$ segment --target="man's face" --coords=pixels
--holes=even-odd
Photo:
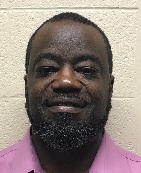
[[[110,102],[112,89],[112,80],[109,74],[109,69],[107,52],[105,43],[103,37],[96,29],[91,26],[67,20],[45,24],[37,33],[33,41],[27,76],[27,83],[29,114],[34,134],[36,132],[47,145],[47,146],[59,150],[57,151],[65,152],[82,146],[89,142],[93,141],[96,135],[102,131],[106,122],[108,113],[111,106]]]

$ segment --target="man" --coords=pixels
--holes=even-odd
[[[26,95],[26,108],[31,123],[31,127],[22,141],[0,152],[0,167],[1,173],[41,173],[45,172],[50,173],[141,173],[141,158],[115,146],[104,129],[111,106],[111,99],[113,88],[114,78],[112,75],[112,54],[109,42],[103,31],[95,24],[78,14],[72,13],[61,13],[48,20],[39,27],[32,36],[27,47],[25,84],[26,88],[25,97]]]

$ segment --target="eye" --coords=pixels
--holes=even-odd
[[[98,77],[99,71],[97,68],[91,67],[85,66],[87,67],[78,67],[75,71],[82,74],[82,75],[87,77],[90,78],[94,77]]]
[[[41,77],[47,77],[59,71],[59,68],[58,67],[50,66],[43,66],[36,69],[36,76]]]

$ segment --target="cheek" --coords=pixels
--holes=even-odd
[[[41,94],[46,90],[49,88],[50,81],[48,79],[48,81],[44,79],[45,80],[37,80],[35,79],[31,81],[28,85],[28,91],[29,97],[31,95],[32,96],[36,96]]]
[[[43,85],[39,84],[41,83],[37,83],[35,84],[29,85],[28,91],[29,105],[30,111],[32,112],[36,111],[36,107],[37,109],[39,105],[40,104],[42,103],[42,99],[41,94],[42,93],[44,89]]]
[[[103,83],[103,82],[99,80],[97,82],[91,81],[91,82],[89,81],[87,86],[86,84],[86,89],[88,94],[91,99],[91,102],[89,106],[88,105],[87,116],[91,114],[92,121],[96,122],[99,121],[100,118],[104,118],[103,117],[106,112],[108,101],[109,95],[108,97],[109,93],[108,90],[108,86]]]
[[[105,103],[105,101],[106,103],[109,96],[109,88],[108,84],[104,83],[100,81],[96,81],[98,82],[88,82],[90,83],[86,86],[88,87],[86,88],[88,93],[93,100],[94,98],[100,101],[101,102]]]

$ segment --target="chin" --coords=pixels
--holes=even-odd
[[[75,116],[69,113],[64,112],[66,113],[58,113],[53,121],[48,119],[39,122],[35,122],[35,121],[32,123],[33,133],[38,134],[40,138],[45,144],[48,148],[55,150],[59,152],[67,153],[77,149],[81,148],[89,143],[94,142],[95,138],[99,133],[103,132],[105,124],[106,124],[107,116],[105,116],[96,123],[91,123],[93,122],[89,121],[76,120]]]
[[[88,144],[94,141],[96,136],[104,131],[104,128],[107,121],[109,112],[111,108],[111,103],[110,98],[106,108],[104,109],[94,109],[96,108],[91,109],[88,107],[82,111],[73,111],[73,112],[69,110],[58,111],[56,110],[54,111],[50,109],[44,109],[41,107],[36,107],[36,109],[33,109],[33,112],[29,111],[30,110],[27,111],[32,125],[33,135],[39,134],[38,135],[43,143],[49,148],[55,150],[59,152],[68,153],[77,149],[79,149]]]

